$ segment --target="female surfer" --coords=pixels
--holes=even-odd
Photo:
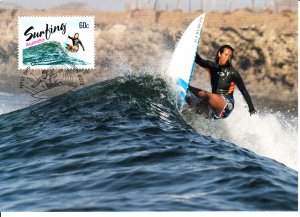
[[[231,60],[233,56],[234,49],[229,45],[224,45],[219,48],[215,58],[215,62],[210,61],[202,59],[197,52],[195,62],[199,65],[207,70],[210,74],[211,80],[212,93],[190,86],[189,85],[188,90],[198,97],[206,102],[206,106],[208,104],[213,111],[212,114],[212,118],[219,119],[228,117],[234,108],[234,103],[233,92],[236,84],[237,85],[248,105],[250,115],[255,114],[256,111],[252,103],[251,98],[248,92],[238,71],[233,68],[231,64]],[[189,105],[191,101],[190,97],[186,98]]]
[[[79,35],[80,34],[76,33],[75,32],[74,37],[72,37],[68,36],[68,38],[72,40],[73,45],[67,44],[68,49],[74,52],[77,52],[79,49],[79,44],[80,44],[84,52],[85,50],[81,41],[80,39],[79,41]]]

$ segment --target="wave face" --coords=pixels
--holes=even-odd
[[[76,53],[67,52],[62,46],[59,42],[54,41],[50,41],[27,48],[23,50],[23,64],[26,65],[62,65],[66,64],[66,62],[70,64],[81,65],[86,65],[87,63],[77,58],[76,57]]]
[[[0,169],[1,173],[0,192],[1,211],[168,211],[191,210],[195,211],[244,210],[252,211],[265,210],[286,210],[293,211],[298,209],[298,172],[269,158],[263,157],[229,142],[199,133],[190,126],[176,110],[174,105],[169,101],[168,86],[163,79],[148,75],[120,77],[93,85],[77,91],[65,94],[26,108],[0,116]]]

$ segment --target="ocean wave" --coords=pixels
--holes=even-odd
[[[86,65],[87,63],[82,60],[81,60],[70,54],[68,54],[60,43],[56,41],[50,41],[48,42],[43,43],[27,48],[23,49],[23,64],[31,66],[32,65],[63,65],[67,63],[71,64],[80,65]]]
[[[297,211],[298,201],[298,172],[269,158],[260,156],[251,151],[224,140],[195,130],[176,109],[170,98],[169,88],[165,80],[157,76],[146,75],[138,76],[131,75],[108,80],[76,91],[57,96],[29,107],[0,116],[0,169],[2,173],[0,188],[1,207],[3,211],[133,211],[208,210],[212,211],[223,210],[290,210]]]

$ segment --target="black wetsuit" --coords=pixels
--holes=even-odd
[[[78,48],[77,52],[79,49],[79,43],[83,49],[84,50],[85,50],[81,41],[77,38],[75,38],[68,36],[68,38],[72,40],[73,46],[76,46]]]
[[[249,108],[249,112],[252,113],[251,112],[255,111],[254,107],[252,103],[251,98],[248,92],[238,71],[237,71],[229,64],[223,66],[211,61],[202,59],[197,53],[196,55],[195,62],[201,66],[202,67],[208,70],[211,78],[211,81],[212,93],[219,94],[226,98],[230,98],[233,99],[233,92],[236,84],[239,89],[247,103]]]

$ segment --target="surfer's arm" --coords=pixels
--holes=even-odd
[[[243,96],[248,105],[249,109],[250,116],[251,115],[253,114],[256,113],[256,111],[254,107],[250,96],[239,73],[240,72],[235,71],[234,74],[234,83],[236,84]]]
[[[73,40],[73,38],[69,36],[68,37],[68,38]]]
[[[202,59],[196,51],[195,63],[196,63],[202,67],[205,68],[209,69],[210,67],[211,69],[211,61]]]
[[[85,51],[84,47],[81,41],[79,43],[81,46],[83,50],[84,51]]]

